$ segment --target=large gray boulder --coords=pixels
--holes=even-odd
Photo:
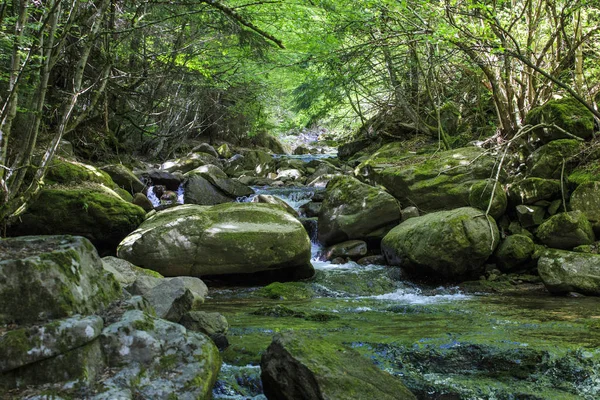
[[[213,205],[231,202],[235,199],[227,195],[217,188],[207,179],[201,175],[194,175],[188,177],[184,186],[184,204]]]
[[[595,236],[591,225],[584,214],[580,211],[570,211],[572,212],[561,213],[554,215],[540,225],[536,233],[539,240],[546,245],[553,248],[569,250],[581,245],[587,245],[592,244],[595,240]]]
[[[438,281],[444,279],[456,280],[480,272],[485,262],[495,249],[499,241],[499,234],[496,223],[492,217],[483,215],[482,211],[468,207],[447,211],[441,211],[409,219],[390,231],[384,238],[382,242],[382,251],[390,265],[400,266],[412,273],[433,281]]]
[[[569,172],[574,158],[581,150],[582,143],[574,139],[561,139],[555,140],[535,150],[527,159],[527,172],[529,177],[535,177],[549,179],[560,179],[562,175],[566,176]]]
[[[545,286],[551,293],[562,294],[570,292],[576,292],[588,295],[600,296],[600,255],[557,250],[550,249],[544,252],[538,261],[538,272]]]
[[[383,190],[365,184],[352,177],[338,176],[331,180],[327,186],[318,220],[318,239],[324,244],[329,245],[353,239],[381,238],[394,226],[401,220],[400,205],[393,196]]]
[[[219,160],[215,157],[209,154],[202,152],[198,152],[196,153],[191,153],[184,157],[172,160],[166,162],[161,165],[161,169],[167,172],[172,173],[177,171],[184,174],[197,168],[204,165],[218,165],[220,164]]]
[[[0,240],[0,324],[13,322],[26,323],[42,320],[66,317],[76,314],[92,314],[101,310],[121,295],[120,287],[114,276],[103,269],[102,262],[95,249],[87,239],[81,237],[65,236],[27,236]]]
[[[187,177],[190,177],[199,175],[203,177],[227,196],[228,196],[234,199],[251,195],[255,192],[253,189],[234,179],[229,178],[219,167],[212,165],[206,165],[197,168],[194,170],[186,174]]]
[[[358,166],[356,172],[366,178],[385,187],[390,193],[404,205],[413,205],[426,212],[450,209],[472,205],[469,200],[472,186],[495,175],[496,157],[477,147],[468,147],[439,152],[433,155],[415,155],[403,148],[401,143],[391,143],[384,146],[369,158]],[[504,174],[500,174],[500,179],[503,180]]]
[[[570,204],[571,208],[576,211],[581,211],[591,223],[596,234],[600,235],[600,182],[594,181],[580,184],[571,195]]]
[[[376,399],[385,400],[412,400],[417,398],[402,384],[400,379],[378,368],[370,361],[351,348],[330,342],[321,337],[304,337],[294,334],[277,334],[261,358],[261,378],[265,395],[268,399],[289,400],[308,400],[341,399],[368,400]]]
[[[130,398],[161,399],[177,398],[182,399],[209,399],[221,365],[221,359],[217,348],[207,336],[198,332],[189,332],[183,326],[153,317],[141,311],[133,310],[126,312],[118,321],[104,329],[100,337],[102,348],[109,364],[116,372],[101,382],[104,399]]]
[[[230,203],[210,207],[193,205],[183,205],[159,212],[147,220],[135,231],[122,241],[118,249],[118,256],[142,267],[152,269],[166,276],[178,276],[183,275],[194,276],[244,274],[280,269],[308,272],[313,269],[310,265],[311,247],[309,238],[302,224],[295,218],[277,206],[267,204],[245,203]]]

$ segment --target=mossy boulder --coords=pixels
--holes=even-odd
[[[111,190],[100,187],[91,187],[87,188],[57,189],[43,189],[39,196],[29,207],[18,223],[11,226],[9,231],[11,235],[48,235],[65,234],[83,236],[89,239],[101,253],[113,252],[120,241],[139,226],[144,220],[146,213],[143,209],[122,199]]]
[[[544,222],[539,226],[536,234],[539,240],[546,245],[553,248],[569,250],[581,245],[589,245],[595,241],[595,236],[591,224],[587,219],[584,213],[580,211],[572,211],[554,215]]]
[[[55,157],[47,170],[45,181],[51,184],[56,183],[67,185],[74,185],[85,182],[92,182],[102,184],[109,188],[115,187],[115,184],[109,175],[105,172],[100,170],[93,166],[75,161],[59,157]]]
[[[570,204],[571,209],[582,212],[591,223],[595,232],[600,235],[600,182],[588,182],[578,186],[571,195]]]
[[[539,201],[544,200],[551,201],[561,197],[561,185],[560,180],[537,178],[527,178],[512,184],[509,188],[509,198],[512,204],[517,205],[523,204],[526,205],[532,205]]]
[[[198,152],[196,153],[192,153],[184,157],[172,160],[166,162],[161,165],[161,170],[171,173],[175,172],[186,173],[204,165],[219,165],[219,160],[215,157],[209,154],[202,152]]]
[[[260,194],[252,198],[251,203],[260,203],[276,205],[277,206],[291,215],[297,218],[299,217],[298,212],[290,205],[282,199],[276,196],[264,194]]]
[[[193,205],[178,206],[158,213],[147,220],[135,231],[123,240],[118,249],[118,255],[136,265],[155,270],[166,276],[188,275],[193,276],[244,274],[280,269],[293,270],[309,268],[311,254],[309,237],[301,223],[288,213],[273,205],[252,203],[230,203],[210,207]]]
[[[313,297],[314,293],[311,288],[304,283],[296,282],[274,282],[264,287],[263,287],[256,292],[258,295],[266,298],[282,300],[305,300]]]
[[[103,351],[111,368],[118,368],[118,373],[108,376],[99,383],[99,391],[104,393],[105,399],[121,398],[118,393],[125,388],[132,389],[139,398],[152,399],[169,399],[173,398],[190,399],[209,399],[221,365],[221,360],[217,347],[207,336],[201,333],[188,331],[181,325],[162,320],[137,310],[126,311],[118,321],[105,328],[100,337]]]
[[[531,261],[535,250],[535,246],[533,240],[527,236],[517,234],[509,236],[501,242],[496,251],[495,255],[496,263],[499,269],[506,272],[527,268]]]
[[[589,295],[600,296],[600,255],[559,250],[547,250],[542,255],[538,261],[538,272],[545,286],[551,293],[564,294],[571,292],[575,292]]]
[[[430,155],[417,155],[410,153],[394,142],[384,146],[377,152],[357,167],[356,172],[365,178],[383,186],[404,205],[413,205],[424,211],[433,211],[457,208],[471,205],[469,199],[472,186],[479,181],[488,179],[494,172],[497,158],[476,147],[467,147],[440,152]],[[505,174],[500,174],[501,181]]]
[[[184,185],[184,204],[211,205],[215,205],[234,201],[234,198],[231,197],[224,193],[216,187],[207,179],[201,175],[195,173],[194,175],[188,176]]]
[[[396,199],[384,190],[367,185],[352,177],[339,176],[332,179],[327,186],[318,220],[318,239],[323,243],[329,245],[352,239],[364,240],[370,238],[381,238],[394,226],[400,221],[400,205]]]
[[[62,354],[90,342],[99,336],[104,326],[102,318],[98,316],[75,316],[70,318],[61,319],[40,325],[14,329],[0,335],[0,374],[33,363]]]
[[[528,158],[526,162],[528,168],[527,173],[528,177],[535,177],[549,179],[560,179],[561,175],[568,176],[572,168],[576,156],[582,149],[582,143],[574,139],[559,139],[542,146],[533,152]]]
[[[131,193],[131,194],[140,193],[144,190],[145,186],[133,173],[130,169],[125,166],[121,164],[113,164],[102,167],[101,166],[101,170],[107,173],[111,177],[115,184]]]
[[[382,251],[390,265],[397,265],[410,272],[432,281],[455,280],[480,273],[484,263],[493,252],[498,244],[499,234],[495,221],[492,217],[483,215],[482,211],[468,207],[447,211],[441,211],[409,219],[390,231],[384,238],[382,242]]]
[[[495,183],[493,180],[489,179],[476,182],[471,187],[469,193],[469,205],[472,207],[477,208],[485,212],[489,209],[489,214],[495,219],[499,219],[506,211],[508,201],[506,193],[500,183]]]
[[[91,314],[101,310],[121,295],[120,286],[113,276],[103,269],[102,262],[92,244],[86,238],[67,236],[25,236],[0,240],[0,324],[11,322],[27,323],[45,319],[60,318],[77,314]]]
[[[595,124],[593,114],[584,106],[580,102],[573,98],[564,98],[560,99],[551,100],[541,106],[533,108],[526,117],[525,122],[531,125],[545,124],[558,126],[561,130],[551,126],[536,129],[534,132],[542,141],[549,142],[553,140],[569,138],[562,130],[572,135],[585,139],[590,138],[593,134]]]
[[[212,165],[206,165],[197,168],[184,175],[189,178],[200,176],[207,180],[216,188],[225,195],[233,199],[240,197],[245,197],[254,194],[254,190],[251,188],[234,179],[229,178],[219,167]]]
[[[268,173],[276,171],[276,162],[270,154],[266,152],[258,150],[247,150],[241,155],[237,155],[228,160],[225,167],[225,171],[229,176],[233,176],[243,171],[251,171],[256,176],[261,177],[265,177]]]
[[[411,400],[416,398],[402,383],[400,379],[380,369],[353,349],[327,340],[318,336],[303,336],[289,333],[284,335],[277,334],[261,358],[261,379],[266,398],[291,400],[300,399],[368,399]]]

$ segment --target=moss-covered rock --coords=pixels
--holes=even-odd
[[[192,178],[196,176],[201,176],[209,182],[216,188],[225,195],[233,199],[249,196],[253,194],[254,190],[238,181],[230,178],[219,168],[213,165],[205,165],[185,174],[186,178]]]
[[[216,151],[221,158],[224,158],[228,159],[232,157],[233,153],[230,147],[227,143],[224,143],[216,149]]]
[[[469,206],[469,198],[471,187],[479,181],[488,179],[494,172],[496,161],[492,155],[486,154],[484,150],[476,147],[467,147],[441,152],[431,155],[417,155],[410,153],[395,143],[386,145],[357,167],[356,173],[383,186],[396,198],[403,204],[412,204],[424,211],[434,211]],[[500,179],[504,179],[504,174],[500,174]]]
[[[481,271],[483,264],[494,251],[499,241],[499,233],[495,221],[492,217],[483,215],[482,211],[473,208],[465,207],[449,211],[442,211],[419,217],[409,219],[390,231],[384,238],[382,242],[382,251],[390,265],[400,266],[412,273],[433,281],[460,279],[468,275],[477,274]]]
[[[98,391],[105,392],[106,399],[117,398],[119,390],[127,389],[138,398],[159,398],[163,399],[180,398],[209,399],[221,365],[221,360],[217,347],[205,334],[187,331],[183,326],[156,318],[137,310],[126,311],[118,321],[104,329],[100,339],[110,367],[118,369],[118,373],[103,380]]]
[[[526,268],[531,261],[535,249],[533,240],[526,235],[511,235],[501,242],[496,251],[495,255],[497,267],[504,271],[508,272],[520,269]]]
[[[198,152],[196,153],[192,153],[184,157],[168,161],[162,164],[161,169],[167,172],[172,173],[177,171],[182,173],[186,173],[204,165],[220,165],[219,160],[215,157],[206,153],[202,152]]]
[[[75,161],[66,159],[59,157],[55,157],[47,171],[45,179],[49,184],[56,183],[68,185],[73,185],[85,182],[92,182],[102,184],[111,189],[115,184],[109,175],[105,172],[100,170],[93,166]]]
[[[140,193],[144,190],[145,186],[133,173],[130,169],[125,166],[121,164],[113,164],[102,167],[101,170],[107,173],[111,177],[115,184],[131,193],[131,194]]]
[[[528,177],[536,177],[548,179],[560,179],[561,175],[568,176],[572,168],[576,155],[581,151],[582,143],[573,139],[559,139],[551,142],[537,149],[527,158]]]
[[[531,205],[519,205],[515,208],[517,215],[518,219],[521,226],[526,229],[540,225],[544,221],[545,213],[546,213],[545,208],[541,206]]]
[[[538,261],[538,271],[547,289],[552,293],[563,294],[570,292],[576,292],[591,295],[600,296],[600,255],[557,250],[546,250]]]
[[[555,180],[539,178],[527,178],[513,184],[509,188],[509,198],[512,204],[517,205],[521,204],[532,205],[541,200],[546,200],[551,201],[561,197],[561,187],[560,180]]]
[[[44,235],[67,234],[87,237],[101,252],[113,252],[120,241],[139,226],[145,218],[145,211],[141,208],[125,201],[112,191],[105,190],[101,188],[44,189],[23,215],[19,222],[10,227],[10,235]]]
[[[228,160],[225,167],[225,172],[230,176],[234,176],[242,171],[252,171],[255,176],[261,177],[265,177],[268,173],[276,171],[276,162],[270,154],[259,150],[248,150],[242,155],[237,155]]]
[[[595,236],[591,225],[583,212],[576,211],[555,214],[539,226],[536,235],[541,242],[550,247],[555,248],[569,250],[577,246],[592,244],[595,240]]]
[[[571,196],[570,203],[571,209],[577,211],[581,211],[592,224],[594,231],[598,234],[600,234],[600,182],[588,182],[578,186]]]
[[[379,369],[353,349],[328,341],[321,337],[312,336],[302,337],[297,334],[275,335],[261,360],[261,378],[267,398],[288,399],[342,399],[346,398],[359,399],[417,399],[402,383],[401,380]]]
[[[0,240],[0,310],[0,324],[9,322],[26,323],[49,318],[60,318],[76,314],[90,314],[103,309],[111,302],[121,295],[120,286],[111,274],[106,272],[96,251],[88,240],[81,237],[59,236],[38,237],[34,235]]]
[[[489,213],[494,219],[498,219],[505,213],[507,205],[507,195],[500,183],[495,183],[493,180],[489,179],[476,182],[471,187],[469,193],[469,205],[472,207],[477,208],[485,212],[489,209]]]
[[[289,300],[304,300],[313,297],[314,293],[310,287],[303,283],[295,282],[274,282],[260,289],[256,293],[260,296],[272,299]]]
[[[139,266],[155,270],[166,276],[188,275],[194,276],[243,274],[279,269],[293,270],[310,268],[310,241],[304,228],[298,220],[276,206],[267,204],[247,203],[229,203],[211,207],[191,205],[178,206],[158,213],[147,220],[135,231],[121,242],[118,251],[119,256]]]
[[[275,205],[282,209],[282,210],[287,212],[298,219],[299,215],[297,211],[285,201],[277,196],[264,194],[260,194],[252,198],[252,203],[262,203]]]
[[[9,331],[0,336],[0,374],[35,362],[61,354],[90,342],[100,335],[103,328],[103,319],[98,316],[91,316],[85,317],[76,316],[69,318],[57,320],[42,325],[20,328]]]
[[[318,233],[319,241],[329,245],[352,239],[364,240],[370,238],[381,238],[394,226],[400,221],[400,204],[388,193],[382,190],[363,183],[354,178],[345,176],[338,176],[330,181],[327,187],[318,220]]]
[[[531,125],[546,124],[555,125],[572,135],[585,139],[590,138],[593,134],[595,124],[593,114],[584,106],[580,102],[573,98],[565,98],[559,99],[551,100],[541,106],[533,108],[526,117],[525,122]],[[560,130],[553,127],[538,128],[534,131],[537,136],[545,142],[549,142],[553,140],[566,138],[570,137]]]

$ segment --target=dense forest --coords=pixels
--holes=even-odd
[[[245,143],[262,135],[282,135],[317,126],[325,127],[332,140],[346,140],[356,135],[400,137],[417,132],[437,138],[445,149],[475,140],[510,141],[527,123],[525,117],[531,109],[557,96],[570,95],[599,117],[594,103],[598,92],[598,9],[593,1],[450,1],[440,2],[376,1],[228,1],[169,2],[155,1],[4,1],[0,4],[1,88],[0,219],[13,218],[24,211],[23,205],[38,192],[47,167],[61,139],[71,140],[78,154],[92,161],[117,154],[141,154],[163,159],[179,154],[185,139],[203,137]]]
[[[592,400],[600,398],[600,79],[600,2],[583,0],[0,0],[0,399],[45,400],[91,399],[414,400]]]

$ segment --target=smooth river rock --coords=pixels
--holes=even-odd
[[[290,271],[304,271],[304,277],[312,275],[310,240],[302,224],[295,218],[275,205],[255,203],[231,203],[212,206],[184,205],[161,211],[144,222],[141,226],[122,241],[118,249],[118,256],[131,262],[136,265],[154,270],[165,276],[175,276],[184,275],[193,276],[245,274],[282,269]]]
[[[545,286],[551,293],[564,294],[571,292],[576,292],[588,295],[600,296],[600,255],[549,249],[543,253],[538,262],[538,272]]]
[[[481,210],[468,207],[453,210],[437,212],[406,220],[388,233],[382,241],[382,251],[390,265],[400,266],[412,273],[432,281],[449,280],[454,280],[480,272],[485,262],[495,249],[499,240],[499,233],[496,223],[492,217],[485,217]]]

